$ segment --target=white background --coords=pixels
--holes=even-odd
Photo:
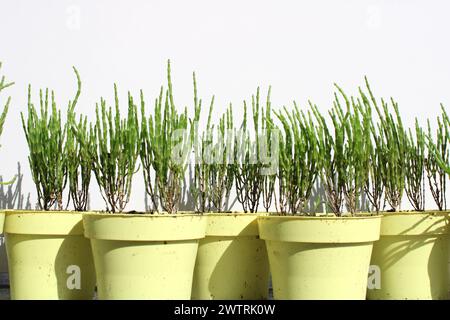
[[[411,125],[417,116],[424,125],[427,117],[434,119],[438,115],[440,102],[450,106],[450,46],[449,42],[450,20],[450,4],[446,1],[391,0],[387,1],[366,0],[274,1],[213,1],[209,0],[173,1],[56,1],[44,0],[36,1],[0,0],[0,60],[4,64],[2,73],[17,84],[0,97],[2,105],[8,93],[13,99],[1,142],[1,173],[8,178],[15,173],[18,160],[22,165],[24,173],[24,193],[31,192],[34,204],[35,192],[28,168],[26,143],[20,121],[20,112],[26,110],[26,90],[29,82],[35,89],[48,86],[54,89],[61,108],[65,109],[76,88],[71,66],[75,65],[81,73],[83,85],[78,111],[93,117],[96,102],[102,95],[111,101],[113,81],[118,83],[122,102],[122,111],[126,108],[126,91],[130,90],[136,95],[141,87],[146,94],[147,104],[151,105],[165,79],[166,59],[171,58],[176,104],[192,109],[192,71],[196,71],[201,95],[208,101],[212,93],[216,95],[216,109],[221,111],[232,101],[237,109],[243,99],[249,99],[258,85],[265,91],[272,84],[274,106],[291,105],[294,98],[305,109],[308,98],[318,104],[322,110],[328,109],[333,99],[333,83],[337,82],[350,93],[356,93],[357,85],[363,85],[363,76],[367,75],[376,94],[385,97],[394,96],[399,103],[405,124]],[[126,210],[143,210],[144,191],[141,171],[135,177],[132,201]],[[92,208],[105,208],[92,179]],[[429,196],[427,203],[433,205]]]

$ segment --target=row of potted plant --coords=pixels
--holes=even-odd
[[[53,92],[41,90],[36,108],[29,87],[27,115],[22,114],[23,126],[30,152],[29,163],[39,202],[39,211],[6,211],[5,228],[12,298],[91,299],[96,285],[99,299],[267,299],[269,274],[271,274],[275,299],[365,299],[447,298],[448,233],[445,194],[449,161],[450,122],[443,106],[434,134],[430,122],[426,131],[417,124],[414,129],[404,128],[396,101],[375,98],[367,80],[365,88],[359,88],[357,96],[347,96],[338,85],[333,105],[326,118],[311,101],[306,112],[294,104],[292,109],[271,109],[270,88],[264,102],[258,90],[251,100],[251,116],[246,101],[240,109],[244,120],[236,127],[231,104],[216,123],[212,122],[214,97],[210,100],[205,131],[198,130],[203,108],[194,74],[194,114],[190,118],[186,108],[181,114],[175,106],[169,61],[167,73],[167,89],[162,87],[149,113],[141,90],[139,102],[128,92],[127,116],[121,118],[117,86],[114,86],[114,106],[110,107],[102,97],[96,108],[96,120],[90,124],[85,116],[77,116],[75,110],[81,90],[81,80],[75,68],[78,89],[74,98],[68,104],[66,121],[62,117]],[[150,213],[124,212],[131,195],[133,175],[142,168]],[[105,212],[88,212],[89,187],[92,173],[107,207]],[[185,178],[193,156],[192,181],[187,192],[194,202],[195,211],[179,212],[185,190]],[[369,265],[375,265],[381,273],[380,283],[366,293]],[[425,182],[430,190],[438,210],[425,212]],[[404,192],[415,212],[399,211]],[[233,193],[242,207],[242,213],[229,212]],[[312,196],[319,181],[324,190],[324,199],[315,201]],[[325,212],[316,214],[324,201]],[[69,201],[76,211],[67,211]],[[69,198],[63,197],[67,185]]]

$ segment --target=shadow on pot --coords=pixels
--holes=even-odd
[[[245,300],[259,300],[268,299],[269,275],[269,268],[268,259],[265,242],[259,238],[255,214],[255,220],[247,226],[237,235],[208,235],[200,241],[194,275],[194,280],[192,298],[197,299],[234,300],[244,299]],[[234,219],[233,215],[224,215],[225,219]],[[220,219],[220,213],[214,216]],[[235,219],[239,219],[239,214],[237,214]]]
[[[93,299],[94,295],[96,280],[92,253],[89,239],[84,237],[82,232],[83,226],[81,220],[69,233],[68,235],[58,236],[61,243],[55,259],[54,271],[57,279],[57,285],[58,299],[65,300],[78,300]]]

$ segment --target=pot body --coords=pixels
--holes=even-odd
[[[240,299],[251,300],[267,299],[268,295],[269,267],[266,249],[264,241],[259,238],[259,233],[256,214],[218,214],[207,214],[207,226],[205,239],[200,240],[195,269],[192,293],[192,299],[203,299],[236,300]]]
[[[371,287],[369,280],[368,299],[448,299],[448,272],[447,268],[448,260],[448,213],[420,212],[422,213],[407,213],[385,213],[382,219],[380,240],[374,246],[371,264],[379,274],[373,276],[374,283]]]
[[[89,213],[84,216],[85,234],[91,242],[97,276],[98,299],[190,299],[191,295],[193,272],[198,246],[198,241],[205,236],[206,221],[203,216],[187,214],[173,215],[127,214],[113,214]]]
[[[0,212],[0,234],[3,234],[4,227],[5,213],[2,209]]]
[[[314,217],[292,216],[268,216],[258,218],[261,239],[265,239],[268,253],[272,278],[274,299],[315,299],[349,299],[360,300],[365,299],[366,293],[369,265],[373,244],[379,237],[381,216],[349,217]]]
[[[95,273],[89,241],[83,237],[82,214],[77,212],[29,211],[6,211],[4,231],[8,261],[11,299],[43,299],[47,300],[54,299],[93,299],[95,287]]]
[[[2,211],[0,211],[0,283],[2,284],[6,284],[8,280],[7,275],[8,271],[7,258],[4,236],[3,234],[4,226],[5,213],[2,209]]]

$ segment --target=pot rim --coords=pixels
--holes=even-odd
[[[5,212],[4,234],[18,234],[39,235],[56,236],[83,235],[82,214],[81,212],[71,211],[43,211],[21,210],[10,210]]]
[[[366,214],[368,215],[346,216],[332,216],[328,215],[318,216],[294,215],[267,215],[259,216],[258,219],[274,219],[295,220],[328,220],[332,221],[341,220],[358,220],[373,219],[377,219],[381,217],[383,217],[383,215],[379,214]]]
[[[197,240],[205,237],[206,221],[205,216],[196,214],[161,214],[157,215],[153,214],[118,214],[89,212],[83,215],[84,236],[93,240],[141,241],[148,242],[174,241],[183,240]]]
[[[130,213],[115,213],[103,211],[87,211],[82,213],[85,215],[103,217],[120,217],[124,218],[137,217],[166,217],[170,218],[181,217],[202,217],[203,215],[204,214],[200,214],[191,212],[182,213],[184,212],[178,212],[174,214],[164,213],[140,213],[136,212]]]
[[[382,217],[380,214],[375,216],[357,217],[305,217],[301,216],[287,217],[258,217],[258,222],[261,239],[273,241],[304,243],[340,244],[357,243],[369,243],[378,240],[380,236],[380,228]]]

